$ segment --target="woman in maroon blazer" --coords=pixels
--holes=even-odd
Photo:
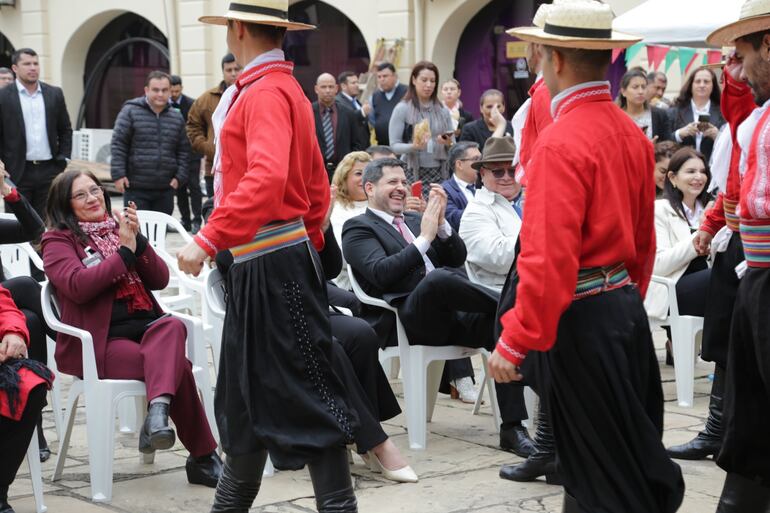
[[[190,364],[185,355],[186,329],[179,320],[164,315],[150,290],[160,290],[168,286],[169,269],[140,233],[135,209],[129,207],[110,216],[110,201],[97,178],[88,172],[70,170],[58,175],[51,186],[47,208],[49,231],[43,235],[43,256],[46,272],[58,295],[62,321],[90,332],[93,338],[97,371],[100,378],[145,380],[150,406],[140,434],[139,449],[143,454],[172,447],[175,441],[175,433],[168,423],[169,416],[173,419],[181,441],[190,452],[186,465],[188,482],[215,487],[221,472],[221,462],[215,451],[216,445],[198,395]],[[58,367],[63,373],[82,376],[82,351],[80,341],[70,336],[58,334],[55,354]]]

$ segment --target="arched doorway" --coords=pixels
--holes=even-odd
[[[316,99],[313,89],[317,76],[326,71],[335,75],[345,71],[361,73],[368,71],[370,60],[369,51],[362,33],[350,19],[341,11],[319,0],[303,0],[289,7],[290,19],[315,25],[321,30],[311,31],[288,32],[284,44],[284,50],[288,59],[295,63],[295,75],[311,101]]]
[[[530,25],[535,11],[545,0],[526,0],[515,2],[508,0],[493,0],[473,17],[461,35],[455,60],[455,77],[461,82],[466,109],[475,115],[479,115],[479,106],[477,100],[486,89],[494,88],[502,91],[506,97],[507,112],[508,118],[526,99],[529,88],[535,79],[522,69],[522,63],[517,56],[519,48],[508,43],[515,43],[516,39],[506,34],[505,30],[515,26]]]
[[[147,19],[133,13],[127,13],[119,16],[106,25],[94,39],[89,48],[86,60],[84,79],[84,95],[78,114],[76,128],[86,127],[93,128],[111,128],[122,105],[126,100],[143,94],[144,81],[149,72],[155,70],[169,71],[169,55],[167,38]]]
[[[15,50],[13,46],[9,40],[0,32],[0,67],[11,68],[11,61],[12,55]]]

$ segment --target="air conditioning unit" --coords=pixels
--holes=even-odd
[[[73,133],[73,147],[72,158],[75,159],[106,164],[110,164],[111,158],[111,142],[113,129],[81,129]]]

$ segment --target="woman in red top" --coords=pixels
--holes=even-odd
[[[53,375],[44,365],[36,361],[27,359],[28,355],[29,336],[24,315],[15,305],[7,289],[0,287],[0,453],[2,460],[0,466],[0,513],[14,513],[7,501],[8,490],[26,453],[31,437],[44,405],[46,392],[53,380]]]

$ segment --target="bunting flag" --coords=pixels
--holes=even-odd
[[[672,47],[668,53],[666,54],[664,72],[667,73],[670,68],[677,59],[679,59],[679,49]]]
[[[679,47],[679,60],[681,73],[683,77],[687,74],[687,71],[697,55],[697,51],[692,48]]]
[[[722,54],[721,50],[708,50],[707,57],[707,64],[716,64],[721,63],[722,59]]]
[[[655,45],[647,45],[647,51],[649,67],[649,71],[655,71],[660,65],[664,60],[666,56],[669,52],[671,48],[667,46]]]
[[[633,45],[626,49],[626,53],[625,58],[626,64],[632,61],[636,56],[645,46],[645,44],[640,42]]]
[[[613,65],[617,60],[624,50],[620,48],[616,48],[612,50],[612,59],[611,61]]]
[[[685,69],[684,76],[690,73],[690,71],[699,67],[703,65],[705,61],[706,55],[705,53],[701,53],[696,50],[695,54]]]

